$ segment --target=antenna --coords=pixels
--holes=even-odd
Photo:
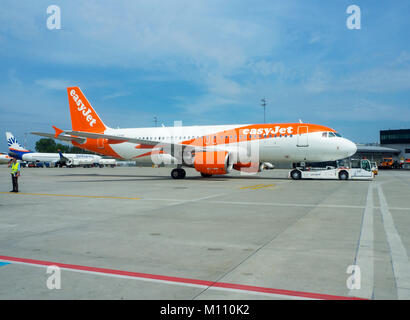
[[[28,132],[25,132],[24,135],[25,135],[24,144],[24,148],[28,149],[27,148],[27,136]]]
[[[266,104],[267,106],[266,100],[264,97],[262,100],[261,98],[261,103],[262,101],[261,105],[264,109],[264,123],[266,123]]]
[[[154,118],[155,127],[157,127],[157,118],[155,115]]]

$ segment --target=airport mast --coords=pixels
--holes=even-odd
[[[261,105],[264,109],[264,123],[266,123],[266,104],[267,106],[266,99],[264,98],[260,100],[262,101]]]

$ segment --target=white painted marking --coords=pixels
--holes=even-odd
[[[384,228],[386,233],[387,239],[390,249],[391,259],[397,290],[398,299],[402,300],[406,300],[410,299],[410,265],[406,250],[399,235],[395,226],[393,218],[389,210],[381,185],[377,185],[380,204],[380,208],[382,215]]]
[[[369,185],[363,217],[359,242],[354,265],[360,266],[361,282],[360,289],[351,289],[349,292],[349,296],[354,296],[369,299],[373,298],[374,284],[374,252],[373,245],[374,241],[373,218],[374,212],[373,197],[374,183],[370,183]]]

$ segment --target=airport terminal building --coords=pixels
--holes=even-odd
[[[400,154],[400,150],[393,148],[375,145],[363,145],[357,144],[357,153],[350,158],[357,159],[368,159],[373,162],[379,163],[381,162],[383,158],[387,157],[398,158]]]
[[[399,129],[395,130],[380,130],[380,145],[365,145],[357,144],[357,153],[351,158],[356,158],[360,159],[365,158],[375,162],[380,163],[384,157],[392,157],[396,161],[410,159],[410,129]]]
[[[398,150],[399,154],[397,155],[398,159],[410,159],[410,129],[400,129],[396,130],[380,130],[380,145],[383,147],[392,148]]]

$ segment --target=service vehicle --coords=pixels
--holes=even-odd
[[[374,175],[378,175],[378,167],[376,162],[371,162],[372,172],[373,170]]]
[[[386,157],[382,159],[382,162],[381,162],[379,167],[382,169],[392,169],[393,167],[394,162],[392,157]]]
[[[350,160],[350,166],[342,166],[335,168],[329,167],[325,169],[314,169],[307,167],[301,167],[293,169],[289,173],[289,177],[295,180],[306,179],[335,179],[344,180],[359,179],[370,180],[374,178],[374,173],[373,173],[370,161],[367,159],[363,159],[359,160]]]
[[[101,160],[100,158],[99,164],[98,164],[100,168],[107,166],[114,167],[117,165],[116,159],[108,159],[102,158]]]
[[[410,158],[407,159],[406,158],[403,164],[403,169],[405,169],[410,170]]]

